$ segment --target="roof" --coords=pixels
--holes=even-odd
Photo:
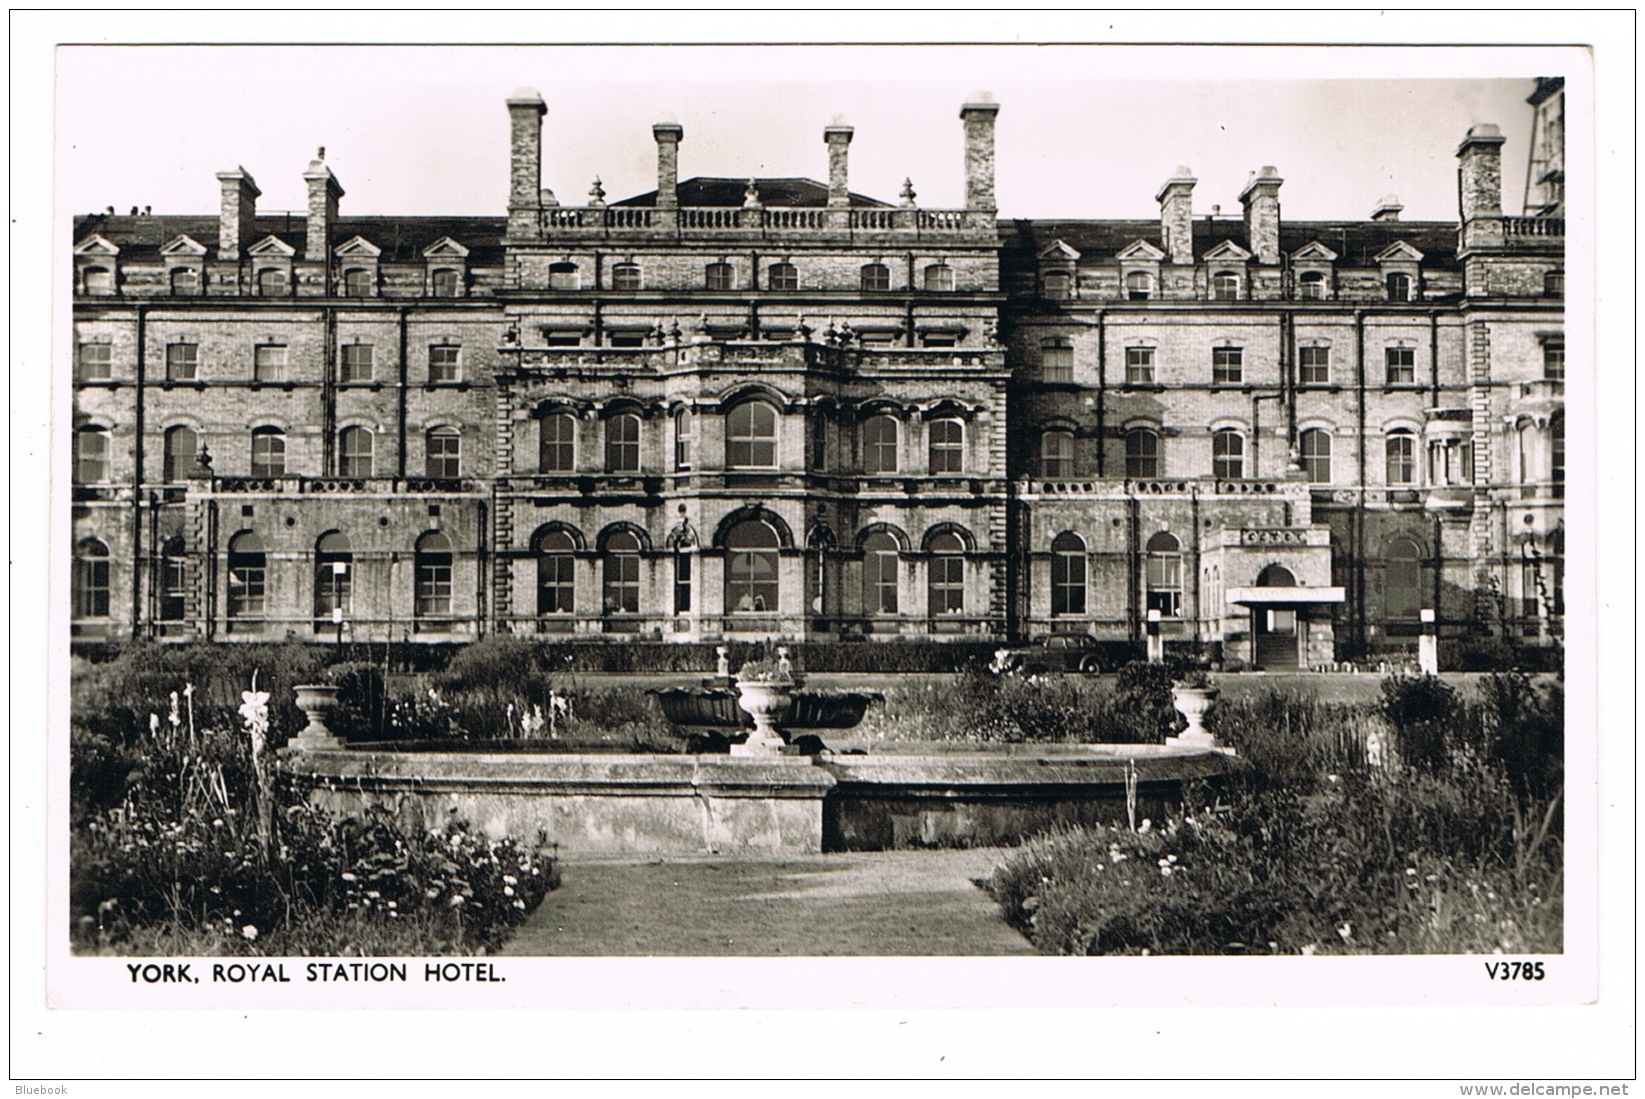
[[[1366,221],[1319,222],[1315,221],[1281,221],[1280,248],[1287,256],[1316,240],[1338,254],[1338,263],[1344,266],[1376,266],[1375,256],[1396,241],[1405,240],[1424,254],[1426,265],[1443,266],[1455,264],[1457,224],[1448,222]],[[1077,250],[1086,262],[1110,259],[1139,238],[1164,250],[1158,219],[1088,221],[1019,219],[999,222],[1002,243],[1008,253],[1017,252],[1029,261],[1051,242],[1060,240]],[[1200,258],[1224,241],[1231,241],[1250,251],[1243,218],[1197,218],[1193,221],[1194,255]]]
[[[692,207],[740,207],[744,205],[749,180],[745,178],[711,177],[694,177],[677,183],[678,205]],[[805,177],[768,178],[755,178],[760,201],[764,206],[781,207],[823,207],[827,205],[828,186]],[[657,191],[652,191],[611,203],[614,207],[655,206]],[[851,207],[887,208],[891,204],[853,192],[848,192]]]
[[[423,250],[447,235],[470,250],[469,262],[485,266],[501,262],[506,219],[494,217],[382,217],[341,217],[332,225],[331,238],[333,248],[358,234],[382,250],[382,263],[423,263]],[[183,234],[206,246],[209,257],[216,258],[219,238],[219,219],[215,216],[175,216],[84,215],[75,217],[73,231],[76,242],[98,233],[120,246],[122,262],[156,261],[161,248]],[[305,246],[307,217],[302,214],[256,216],[246,242],[254,244],[272,235],[302,253]]]

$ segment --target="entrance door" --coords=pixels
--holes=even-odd
[[[1256,666],[1262,670],[1295,670],[1299,667],[1298,648],[1298,624],[1296,612],[1291,608],[1257,607],[1253,609],[1256,620],[1255,641]]]

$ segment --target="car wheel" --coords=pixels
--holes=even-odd
[[[1079,665],[1080,672],[1089,675],[1098,674],[1104,671],[1100,658],[1094,655],[1082,658]]]

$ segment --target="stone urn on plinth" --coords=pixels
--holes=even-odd
[[[326,725],[326,715],[336,706],[339,689],[335,684],[304,684],[295,686],[296,704],[308,718],[309,723],[290,743],[289,747],[301,750],[330,750],[343,748],[344,744]]]
[[[1173,705],[1187,722],[1187,727],[1182,733],[1165,738],[1166,745],[1211,749],[1223,747],[1213,735],[1205,729],[1203,723],[1205,717],[1220,697],[1220,692],[1203,671],[1191,671],[1172,687]]]
[[[743,743],[731,745],[732,755],[768,755],[780,752],[785,743],[778,729],[778,723],[786,717],[792,704],[795,680],[786,660],[768,658],[745,663],[737,674],[738,705],[755,721],[755,728]]]

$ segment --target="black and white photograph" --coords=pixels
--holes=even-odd
[[[67,44],[51,47],[50,319],[40,318],[50,518],[39,567],[51,627],[36,640],[49,720],[28,810],[43,828],[44,1005],[64,1012],[438,1010],[753,1011],[1503,1007],[1546,1013],[1592,1003],[1633,945],[1602,938],[1599,771],[1633,757],[1629,700],[1598,719],[1602,600],[1597,597],[1598,341],[1595,268],[1596,74],[1591,50],[1549,46],[598,46]],[[1308,1054],[1304,1071],[1054,1062],[1058,1076],[1447,1076],[1433,1035],[1400,1064]],[[1529,1048],[1469,1077],[1544,1077]],[[948,1074],[883,1053],[864,1074]],[[1565,1077],[1621,1079],[1611,1049]],[[1036,1075],[971,1054],[966,1076]],[[342,1075],[396,1076],[381,1056]]]

